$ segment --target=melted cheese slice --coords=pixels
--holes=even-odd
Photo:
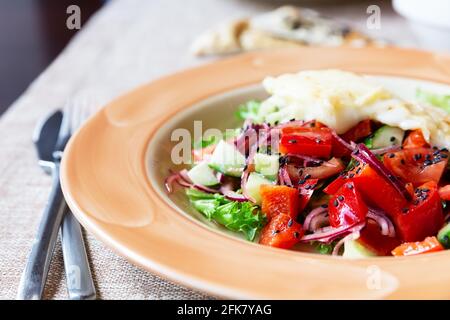
[[[363,77],[353,73],[336,70],[322,70],[318,71],[305,71],[294,74],[286,74],[276,77],[267,77],[262,84],[271,96],[261,104],[260,117],[264,120],[271,123],[276,121],[283,122],[293,119],[302,120],[317,120],[336,130],[340,135],[361,121],[367,119],[372,119],[404,130],[421,129],[427,141],[438,146],[448,146],[450,142],[450,115],[443,110],[430,106],[405,101],[397,97],[381,86],[373,84]]]

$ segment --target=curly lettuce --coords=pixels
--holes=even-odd
[[[223,195],[217,194],[208,194],[191,188],[186,190],[186,193],[193,207],[205,216],[209,220],[217,223],[234,232],[240,232],[244,234],[247,240],[252,241],[255,239],[257,233],[263,228],[267,221],[265,215],[261,213],[255,205],[249,202],[239,202],[226,199]]]

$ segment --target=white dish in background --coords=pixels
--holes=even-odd
[[[409,20],[412,29],[425,49],[432,49],[450,52],[450,1],[446,0],[393,0],[394,9],[400,14]]]

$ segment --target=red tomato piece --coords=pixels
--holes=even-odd
[[[402,210],[401,209],[408,205],[408,203],[390,183],[380,176],[368,165],[362,165],[357,167],[346,175],[347,177],[352,178],[356,187],[368,205],[382,209],[391,217]]]
[[[270,220],[268,224],[263,228],[259,242],[261,244],[281,248],[288,249],[290,248],[300,241],[300,239],[303,235],[303,229],[301,224],[297,223],[293,218],[288,215],[282,214],[278,214]]]
[[[387,169],[391,171],[395,175],[399,177],[406,182],[411,182],[416,187],[429,181],[439,182],[447,166],[448,158],[448,152],[426,148],[410,148],[391,153],[387,153],[384,155],[383,162]]]
[[[285,127],[281,129],[281,136],[279,149],[282,154],[297,154],[325,158],[329,158],[332,147],[332,137],[331,130],[326,127],[305,127],[294,126],[290,127]]]
[[[386,236],[381,234],[380,226],[376,222],[372,220],[368,220],[365,227],[360,231],[360,237],[356,240],[366,248],[380,256],[386,256],[391,255],[391,251],[401,243],[396,237],[392,237]]]
[[[317,185],[318,181],[318,179],[305,179],[304,184],[302,180],[298,185],[298,193],[300,198],[299,207],[298,211],[301,212],[304,210],[310,200]]]
[[[325,194],[331,195],[335,194],[343,185],[348,179],[345,177],[341,175],[334,180],[326,187],[323,190]]]
[[[350,142],[350,141],[357,142],[362,139],[368,136],[372,133],[372,121],[370,120],[363,120],[343,134],[341,136],[345,141]]]
[[[439,196],[440,196],[442,200],[449,201],[450,201],[450,185],[447,185],[440,188],[439,189]]]
[[[427,237],[425,240],[416,242],[410,242],[404,243],[400,245],[393,250],[392,251],[392,255],[397,256],[405,256],[421,254],[435,252],[444,250],[444,248],[434,235],[433,237]]]
[[[333,158],[328,161],[318,166],[311,166],[305,167],[291,163],[287,165],[287,169],[293,183],[297,184],[300,180],[305,179],[326,179],[336,175],[343,171],[345,168],[341,160]]]
[[[425,139],[420,129],[416,130],[414,130],[410,132],[406,138],[403,143],[403,147],[406,149],[411,148],[419,148],[423,147],[427,148],[430,147],[430,146]]]
[[[431,182],[426,183],[416,189],[414,198],[412,203],[399,211],[392,218],[400,238],[404,241],[418,241],[426,237],[436,235],[439,230],[444,224],[444,217],[441,200],[438,193],[436,182],[431,181]]]
[[[269,220],[280,214],[284,214],[289,216],[295,219],[299,213],[299,209],[300,201],[298,192],[296,188],[286,186],[272,185],[260,185],[260,192],[262,201],[261,204],[261,208],[262,212],[266,215]]]
[[[368,136],[372,133],[372,120],[363,120],[343,134],[339,136],[347,142],[356,142]],[[333,137],[332,144],[332,154],[336,157],[341,158],[339,157],[350,156],[350,151],[346,148]]]
[[[361,196],[355,187],[355,184],[351,181],[347,181],[329,201],[329,215],[330,225],[333,227],[350,226],[358,223],[364,220],[367,214],[368,209]]]

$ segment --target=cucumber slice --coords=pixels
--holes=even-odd
[[[385,125],[378,129],[374,134],[372,141],[372,148],[375,149],[387,147],[397,145],[401,145],[405,132],[401,129],[396,127],[392,127]]]
[[[273,184],[273,181],[267,179],[263,176],[262,175],[255,172],[251,172],[249,176],[247,181],[246,188],[246,192],[249,196],[255,200],[257,205],[261,204],[260,186],[264,184]]]
[[[437,236],[438,240],[445,248],[449,249],[450,247],[450,223],[445,226],[439,231]]]
[[[350,259],[358,259],[376,256],[376,254],[365,247],[360,243],[356,240],[346,240],[344,243],[344,250],[343,257]]]
[[[270,155],[261,153],[257,153],[254,158],[255,168],[255,170],[263,175],[268,178],[273,179],[277,176],[279,169],[279,156],[277,155]]]
[[[187,174],[194,184],[197,184],[207,186],[212,186],[218,184],[219,182],[214,172],[208,165],[206,162],[200,162],[200,163],[196,165],[190,170],[189,170]]]
[[[216,147],[209,161],[209,166],[214,169],[225,174],[238,177],[242,174],[243,169],[245,165],[245,158],[234,145],[228,143],[222,140],[221,140]]]

